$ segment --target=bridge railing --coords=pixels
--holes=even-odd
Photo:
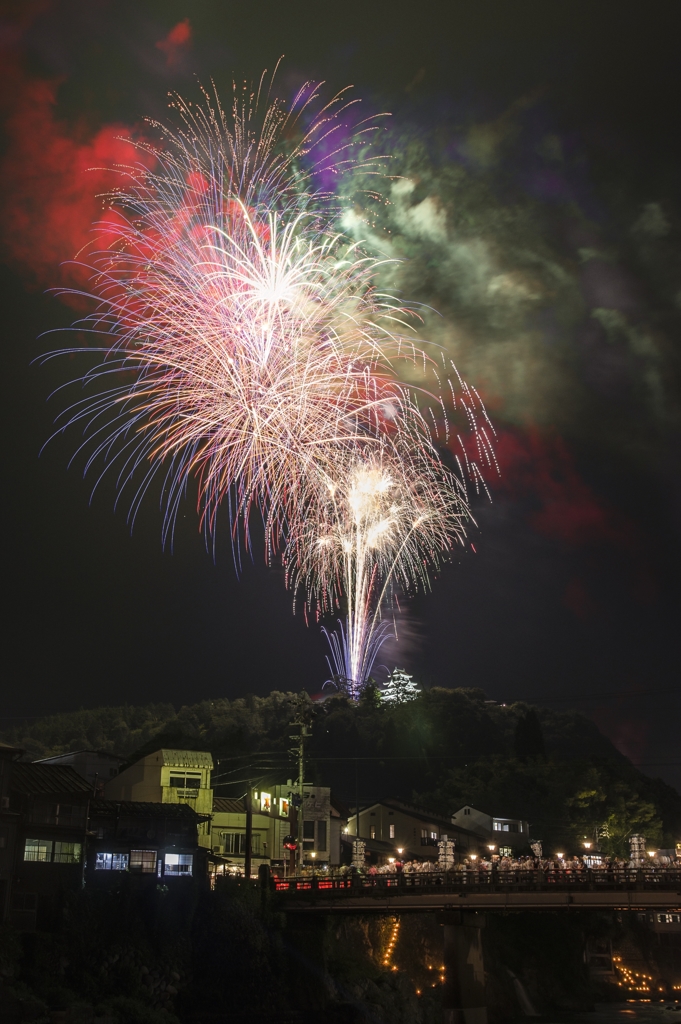
[[[678,892],[681,888],[681,869],[675,868],[634,869],[614,865],[610,867],[580,870],[562,869],[461,870],[382,874],[310,875],[287,878],[272,878],[272,888],[279,893],[306,895],[350,896],[391,894],[431,891],[435,892],[544,891],[551,890],[654,889]]]

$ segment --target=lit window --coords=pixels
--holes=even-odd
[[[430,834],[430,838],[434,840],[436,840],[438,837],[438,833],[435,831],[431,831]]]
[[[24,861],[41,862],[51,862],[52,858],[53,844],[52,840],[32,839],[27,838],[25,841]]]
[[[395,824],[390,822],[389,827],[389,838],[394,840],[395,836]]]
[[[497,831],[501,831],[502,829],[502,823],[498,821],[494,820],[496,821],[493,821],[493,830]]]
[[[428,837],[428,830],[424,828],[424,829],[421,830],[421,838],[423,839],[427,839]]]
[[[53,859],[55,863],[66,863],[75,864],[80,863],[82,847],[80,843],[64,842],[57,841],[54,845],[54,855]]]
[[[164,874],[166,875],[184,876],[188,877],[192,875],[193,855],[189,854],[178,854],[166,853],[165,857]]]
[[[370,838],[372,839],[376,839],[376,826],[372,824],[370,827]]]
[[[156,851],[138,850],[131,850],[130,855],[129,865],[131,872],[146,873],[155,873],[156,869]]]
[[[95,870],[107,870],[122,871],[128,869],[128,854],[118,853],[110,853],[98,852],[96,855]]]

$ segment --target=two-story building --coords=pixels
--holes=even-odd
[[[480,836],[484,841],[485,845],[490,852],[511,856],[528,846],[529,840],[529,823],[520,819],[502,817],[488,814],[469,805],[465,805],[452,816],[452,822]]]
[[[9,811],[16,815],[16,825],[10,903],[10,920],[18,929],[29,930],[36,927],[48,927],[63,892],[68,890],[77,891],[83,885],[83,864],[91,787],[71,766],[51,766],[13,761],[9,781]]]
[[[455,824],[450,820],[433,812],[406,804],[394,799],[387,799],[359,808],[359,831],[357,813],[349,815],[346,835],[376,842],[375,851],[379,859],[388,855],[408,860],[415,859],[436,860],[439,854],[438,842],[445,836],[454,841],[456,855],[478,854],[484,850],[479,836],[473,831]]]
[[[251,791],[252,837],[252,868],[254,873],[262,862],[283,870],[289,859],[289,852],[283,844],[288,836],[298,837],[298,809],[292,806],[297,793],[290,780],[285,784],[279,784]],[[302,865],[335,866],[341,864],[341,835],[347,819],[341,804],[333,800],[328,787],[305,785],[302,806]],[[240,867],[244,865],[246,842],[246,800],[215,796],[214,800],[211,845],[213,852],[227,858]]]
[[[211,849],[211,831],[210,820],[213,809],[213,792],[211,785],[212,758],[209,752],[169,749],[163,748],[149,754],[125,768],[117,775],[106,783],[103,790],[103,796],[106,801],[115,801],[172,804],[184,803],[193,809],[201,818],[199,826],[199,845],[207,849]]]
[[[208,851],[199,844],[199,828],[206,823],[206,818],[184,803],[99,800],[90,804],[90,826],[85,878],[87,884],[102,887],[118,886],[123,873],[129,874],[138,886],[174,883],[177,879],[206,879],[209,873],[207,865]]]

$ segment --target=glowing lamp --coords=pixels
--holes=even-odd
[[[400,856],[404,852],[403,849],[404,848],[397,848],[397,852]]]
[[[316,852],[314,851],[313,850],[310,854],[310,855],[312,859],[316,858]]]
[[[394,857],[389,857],[388,860],[389,863],[394,863],[395,859]]]
[[[494,851],[496,847],[494,844],[488,844],[488,847],[487,847],[490,851]]]
[[[648,851],[647,852],[649,857],[654,857],[655,855],[655,851],[650,850]]]
[[[556,857],[560,860],[562,860],[564,857],[564,853],[560,852],[559,851],[556,855]]]
[[[591,848],[592,844],[591,842],[587,841],[586,840],[583,844],[584,848],[587,849],[587,850]]]

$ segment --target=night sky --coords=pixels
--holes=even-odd
[[[235,573],[228,542],[219,540],[216,561],[205,549],[191,495],[181,510],[174,552],[161,550],[161,514],[152,499],[143,507],[132,533],[108,483],[90,500],[94,478],[82,479],[82,459],[67,467],[79,437],[72,432],[40,451],[63,404],[49,393],[79,372],[74,357],[39,366],[34,358],[69,341],[45,332],[69,325],[74,311],[46,290],[70,281],[65,262],[83,245],[99,208],[96,196],[112,184],[107,168],[128,155],[123,137],[147,116],[165,119],[168,89],[198,99],[197,77],[228,96],[232,78],[255,78],[285,53],[278,90],[287,97],[308,77],[326,80],[325,95],[352,83],[366,113],[392,112],[377,143],[414,187],[391,198],[372,230],[403,260],[386,283],[428,307],[422,334],[443,345],[485,399],[497,429],[502,480],[492,482],[492,502],[476,501],[475,550],[460,554],[433,583],[432,593],[404,603],[400,647],[390,656],[428,685],[481,687],[501,702],[526,697],[587,713],[642,770],[681,785],[678,625],[681,260],[678,3],[502,2],[297,4],[216,2],[51,2],[5,4],[0,36],[4,141],[0,163],[3,322],[4,644],[2,723],[82,706],[168,701],[178,705],[213,697],[305,688],[315,693],[326,678],[324,641],[293,610],[280,573],[256,562]]]

